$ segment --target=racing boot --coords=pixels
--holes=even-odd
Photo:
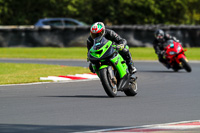
[[[158,56],[159,62],[160,62],[168,69],[172,68],[171,67],[171,66],[166,59],[164,59],[162,54],[159,54]]]
[[[171,66],[166,59],[163,59],[161,63],[168,69],[172,68],[171,67]]]
[[[136,73],[137,71],[136,66],[135,68],[134,64],[132,60],[126,64],[128,64],[129,73],[130,72],[132,74]]]
[[[123,56],[122,57],[126,60],[126,63],[128,67],[130,73],[133,74],[137,72],[137,70],[135,66],[134,65],[133,60],[132,62],[131,52],[130,54],[129,49],[125,48],[119,53]]]
[[[171,67],[169,63],[161,63],[168,69],[172,68]]]

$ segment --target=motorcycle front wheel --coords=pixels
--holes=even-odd
[[[107,68],[103,68],[105,69],[101,69],[99,72],[100,79],[102,84],[105,91],[109,97],[116,97],[117,95],[117,84],[112,80]]]
[[[183,58],[181,58],[180,61],[181,62],[183,67],[187,72],[191,72],[192,70],[190,66],[187,61]]]

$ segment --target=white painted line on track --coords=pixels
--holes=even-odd
[[[64,78],[55,76],[49,76],[47,77],[40,77],[40,80],[52,80],[56,82],[59,81],[63,81],[72,80],[68,78]]]
[[[0,85],[0,87],[3,86],[9,86],[24,85],[34,85],[39,84],[54,83],[60,83],[75,82],[79,82],[88,81],[95,80],[99,80],[98,76],[95,74],[90,74],[84,73],[86,74],[78,74],[72,75],[62,76],[58,77],[60,76],[52,76],[44,77],[40,77],[40,80],[52,80],[52,82],[38,82],[32,83],[16,84]]]
[[[182,131],[192,129],[200,129],[200,120],[193,120],[191,121],[185,121],[169,123],[159,124],[148,125],[138,126],[128,127],[116,128],[104,129],[100,130],[96,130],[81,132],[75,132],[78,133],[103,133],[105,132],[110,133],[114,132],[121,133],[140,133],[153,132],[151,133],[158,131]]]
[[[87,73],[85,74],[77,74],[73,75],[59,76],[52,76],[44,77],[40,77],[40,80],[52,80],[56,82],[61,81],[76,80],[80,80],[87,79],[85,80],[94,79],[98,79],[98,76],[95,74]]]

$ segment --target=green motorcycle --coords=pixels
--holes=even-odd
[[[100,79],[102,84],[105,91],[109,97],[116,97],[117,95],[117,91],[122,91],[128,96],[135,96],[137,93],[137,84],[136,80],[137,78],[135,74],[130,74],[128,70],[128,66],[127,66],[126,62],[118,52],[115,42],[108,40],[104,37],[102,39],[98,38],[94,39],[94,44],[92,48],[88,51],[88,58],[91,63],[93,68]]]

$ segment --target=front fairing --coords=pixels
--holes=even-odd
[[[169,40],[171,41],[166,42],[168,43],[166,49],[165,47],[166,53],[166,58],[170,59],[175,57],[179,54],[183,52],[183,49],[180,43],[173,41]]]
[[[95,38],[94,43],[94,44],[92,48],[90,49],[88,53],[88,57],[91,62],[96,62],[101,60],[105,60],[110,57],[112,56],[115,51],[115,50],[112,46],[112,41],[108,40],[104,37],[100,40],[102,41],[97,41]]]

